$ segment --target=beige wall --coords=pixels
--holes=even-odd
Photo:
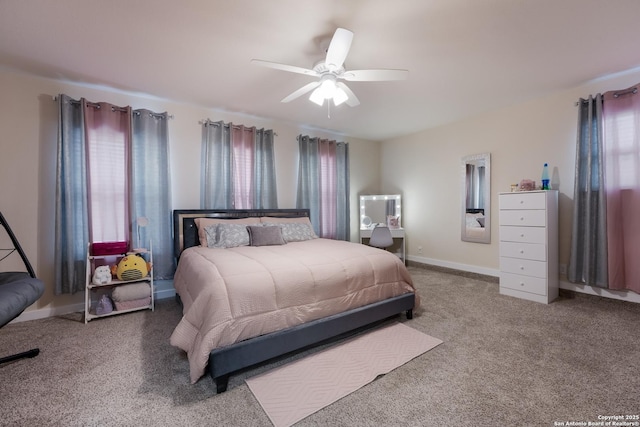
[[[276,152],[279,207],[294,207],[297,176],[297,143],[294,136],[303,133],[350,142],[352,240],[357,241],[357,198],[358,194],[397,193],[403,194],[403,225],[406,229],[409,259],[489,274],[498,274],[497,192],[508,191],[510,184],[527,177],[539,181],[542,164],[547,161],[558,172],[560,196],[560,263],[568,262],[572,204],[576,117],[575,101],[581,96],[630,86],[640,81],[640,71],[591,82],[569,91],[547,95],[527,103],[484,114],[449,125],[380,143],[355,139],[288,123],[263,119],[129,93],[79,85],[0,70],[0,85],[4,99],[0,106],[0,209],[10,223],[39,275],[47,284],[45,296],[31,308],[55,315],[60,307],[76,306],[82,302],[83,295],[53,296],[53,232],[54,216],[57,109],[52,97],[59,93],[117,104],[168,112],[175,117],[170,124],[172,187],[174,208],[199,208],[199,164],[201,129],[198,121],[208,118],[274,129],[277,133]],[[460,241],[461,156],[490,151],[492,158],[492,244],[469,243]],[[418,245],[424,249],[418,255]]]
[[[208,118],[274,129],[276,133],[276,155],[278,202],[281,208],[295,207],[298,153],[296,136],[301,133],[350,142],[351,194],[351,210],[357,213],[357,195],[379,187],[379,143],[351,138],[292,124],[221,111],[129,93],[79,85],[0,70],[0,87],[3,91],[0,106],[0,209],[9,222],[40,277],[46,284],[46,293],[31,309],[39,309],[42,315],[57,314],[66,307],[76,306],[84,301],[82,293],[69,296],[54,296],[53,271],[57,112],[53,96],[63,93],[75,98],[84,97],[93,101],[104,101],[120,105],[130,105],[135,108],[146,108],[159,112],[167,111],[175,118],[169,123],[170,139],[173,207],[177,209],[199,208],[201,120]],[[352,241],[357,239],[357,214],[352,221]]]
[[[523,104],[484,114],[448,125],[384,142],[381,149],[383,191],[403,194],[403,224],[407,233],[408,253],[413,260],[488,274],[497,275],[499,266],[498,243],[498,192],[509,191],[510,183],[516,183],[526,177],[539,183],[543,165],[546,161],[552,170],[557,172],[559,180],[560,264],[568,264],[572,216],[577,113],[576,100],[600,92],[626,88],[640,82],[640,70],[631,72],[587,83],[569,91],[547,95]],[[461,187],[462,174],[460,165],[462,156],[491,152],[491,189],[492,233],[491,244],[471,243],[460,241]],[[418,254],[418,246],[423,246],[423,255]]]

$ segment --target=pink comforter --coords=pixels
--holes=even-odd
[[[189,359],[191,381],[195,382],[204,374],[210,350],[243,340],[290,327],[403,294],[415,291],[409,273],[398,257],[386,251],[355,243],[325,239],[315,239],[302,242],[293,242],[282,246],[240,247],[228,249],[194,247],[183,251],[174,279],[174,286],[184,305],[183,317],[171,336],[171,344],[186,351]]]

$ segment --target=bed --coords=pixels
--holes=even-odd
[[[485,214],[484,209],[472,208],[468,208],[465,215],[466,231],[466,236],[472,238],[476,239],[481,238],[485,235]]]
[[[189,360],[191,382],[194,383],[207,373],[213,378],[218,393],[226,391],[230,375],[241,370],[302,349],[328,341],[349,332],[361,329],[403,312],[410,319],[419,300],[406,267],[396,256],[386,251],[355,243],[318,238],[305,235],[306,223],[310,227],[309,210],[291,209],[273,210],[175,210],[173,214],[174,224],[174,249],[178,264],[174,280],[176,294],[183,306],[183,317],[172,334],[171,344],[185,351]],[[235,238],[237,233],[224,235],[230,230],[237,231],[248,230],[250,244],[231,245],[224,236]],[[282,242],[271,242],[275,233],[281,235]],[[227,242],[218,248],[220,241]]]

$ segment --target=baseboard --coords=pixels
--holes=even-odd
[[[409,255],[406,259],[417,263],[440,267],[448,269],[455,270],[489,276],[495,277],[499,277],[499,270],[480,266],[470,265],[447,261]]]
[[[640,294],[630,291],[615,291],[588,286],[575,284],[561,280],[559,284],[560,289],[597,296],[631,302],[636,303],[640,303]],[[409,255],[406,260],[417,263],[465,272],[495,277],[499,277],[499,270],[483,267]],[[84,302],[70,305],[58,307],[51,307],[26,311],[11,322],[14,323],[64,315],[71,313],[84,311]],[[176,295],[172,280],[154,281],[155,289],[155,299],[158,300],[172,298]]]
[[[69,305],[57,307],[49,307],[25,311],[10,323],[15,323],[64,315],[77,312],[84,312],[84,303],[78,303]],[[160,300],[175,297],[175,291],[172,280],[162,280],[160,281],[155,281],[154,286],[155,290],[154,295],[155,300]]]
[[[576,284],[566,281],[560,280],[559,285],[560,289],[572,291],[580,293],[608,298],[630,302],[636,303],[640,303],[640,295],[632,291],[619,291],[606,289],[590,286]]]
[[[55,307],[49,307],[25,311],[9,323],[16,323],[25,321],[36,320],[51,317],[60,316],[76,312],[84,312],[84,303],[77,303],[77,304]]]
[[[175,289],[173,286],[173,280],[157,280],[154,282],[155,294],[155,299],[160,300],[169,298],[173,298],[176,294]]]
[[[583,285],[579,285],[561,280],[559,282],[559,288],[575,292],[636,303],[640,303],[640,294],[630,291],[618,291],[605,289]],[[456,270],[500,278],[499,277],[500,270],[476,266],[415,256],[409,255],[407,259],[416,263]]]

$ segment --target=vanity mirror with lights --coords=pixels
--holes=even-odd
[[[462,183],[461,190],[461,240],[469,242],[486,243],[490,243],[491,239],[491,224],[490,209],[491,205],[490,192],[491,163],[490,158],[490,152],[463,157],[461,164],[461,179]]]
[[[394,240],[394,245],[389,250],[394,251],[405,263],[405,232],[401,224],[402,217],[401,210],[402,208],[401,197],[398,193],[393,195],[361,195],[359,199],[360,207],[360,242],[366,244],[371,236],[373,229],[377,226],[388,226]]]

